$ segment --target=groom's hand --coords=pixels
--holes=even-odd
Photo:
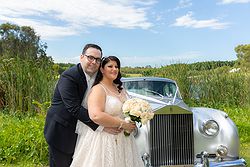
[[[104,131],[111,134],[115,135],[119,134],[122,130],[123,129],[120,129],[112,127],[104,127],[103,131]]]

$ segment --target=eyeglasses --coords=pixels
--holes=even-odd
[[[83,55],[86,56],[89,62],[93,62],[95,59],[95,62],[99,64],[100,62],[101,64],[101,58],[95,58],[94,56],[88,55]]]

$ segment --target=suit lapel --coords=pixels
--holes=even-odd
[[[79,85],[80,83],[79,92],[81,96],[81,99],[83,99],[83,97],[85,93],[85,92],[87,89],[87,84],[86,77],[84,73],[80,63],[78,65],[77,63],[77,68],[80,75],[80,81]]]

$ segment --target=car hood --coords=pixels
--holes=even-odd
[[[191,109],[182,101],[184,100],[176,99],[174,103],[172,103],[172,100],[166,99],[163,98],[159,100],[159,99],[151,97],[146,96],[131,92],[128,91],[128,93],[131,97],[135,97],[138,98],[143,99],[149,102],[152,108],[152,109],[154,112],[160,110],[164,110],[164,108],[169,108],[170,106],[174,107],[172,106],[178,106],[178,107],[191,112]]]

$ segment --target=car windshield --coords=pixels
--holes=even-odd
[[[175,94],[177,90],[176,84],[172,82],[160,81],[150,81],[144,80],[146,81],[125,81],[123,84],[125,89],[128,91],[142,95],[149,96],[158,96],[162,98],[164,97],[173,98],[174,98]],[[177,97],[179,97],[179,94],[177,94]]]

